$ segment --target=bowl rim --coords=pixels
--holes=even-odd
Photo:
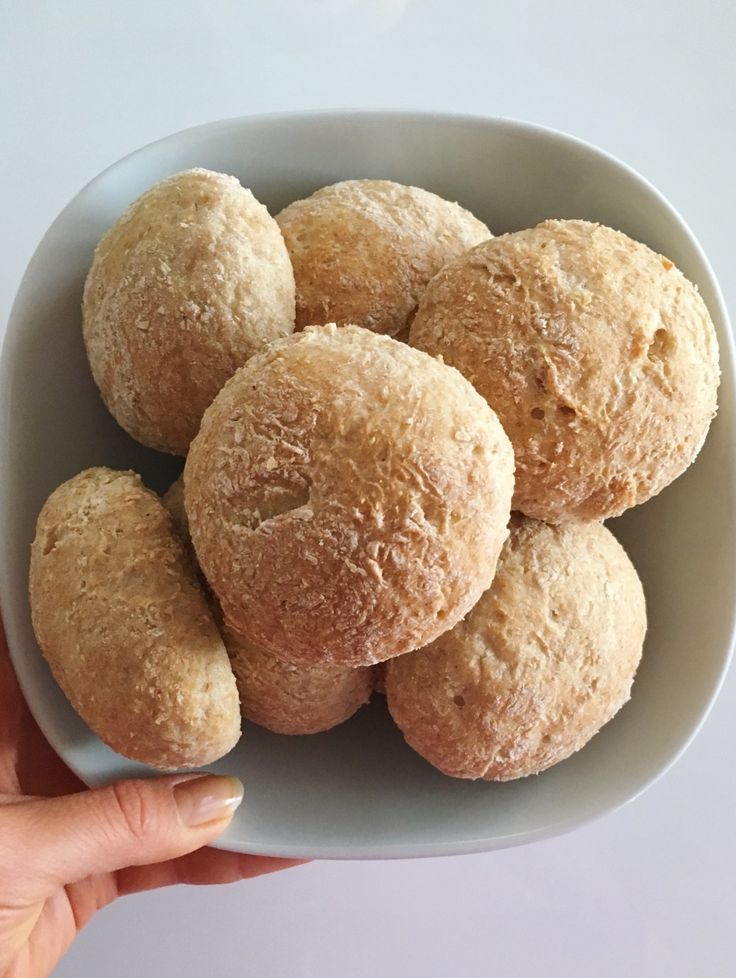
[[[8,314],[0,354],[0,501],[7,500],[8,490],[5,460],[9,450],[9,395],[13,344],[20,331],[17,313],[27,277],[47,238],[79,196],[118,167],[155,148],[194,133],[203,134],[246,124],[268,123],[289,125],[306,119],[344,122],[362,120],[397,123],[432,122],[447,125],[490,126],[515,135],[521,134],[571,145],[619,170],[641,185],[671,217],[701,265],[711,291],[711,314],[718,327],[722,383],[725,376],[732,392],[736,396],[736,344],[722,290],[707,255],[685,219],[667,197],[635,168],[603,148],[580,137],[549,126],[505,116],[425,110],[359,107],[274,111],[226,117],[189,126],[167,134],[134,149],[109,164],[78,189],[57,214],[37,244],[20,279]],[[226,834],[210,844],[219,848],[256,854],[331,859],[386,859],[468,854],[522,845],[561,835],[592,822],[629,804],[660,780],[678,762],[700,732],[720,694],[734,656],[736,641],[736,588],[732,589],[730,636],[717,677],[699,718],[679,747],[657,771],[621,793],[619,798],[583,815],[563,818],[539,827],[487,838],[445,842],[400,843],[356,846],[292,845],[285,850],[271,845],[241,845]],[[12,572],[8,547],[0,545],[0,614],[5,626],[9,654],[23,694],[36,722],[49,742],[53,744],[43,717],[33,711],[18,662],[23,654],[20,643],[13,640],[15,611],[8,581]],[[61,758],[81,780],[93,787],[85,772],[67,758]],[[729,466],[736,475],[736,457],[730,455]],[[1,526],[0,538],[6,537]]]

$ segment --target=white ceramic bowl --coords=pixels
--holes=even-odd
[[[91,786],[148,769],[115,755],[87,729],[56,686],[34,642],[27,598],[28,556],[36,517],[45,498],[58,484],[89,465],[139,470],[151,487],[161,490],[176,476],[180,464],[135,444],[108,415],[92,382],[81,339],[79,299],[95,243],[130,201],[163,176],[196,165],[235,174],[273,211],[321,186],[348,177],[381,177],[419,185],[470,208],[497,233],[530,226],[547,217],[587,218],[615,226],[670,257],[699,286],[719,331],[723,371],[719,414],[697,463],[662,495],[608,525],[623,540],[645,584],[650,620],[645,653],[630,703],[583,751],[541,775],[506,784],[471,783],[444,778],[407,747],[379,702],[328,734],[298,738],[277,737],[249,724],[239,748],[211,769],[239,774],[246,784],[246,801],[220,842],[224,847],[263,854],[324,857],[397,857],[472,852],[524,843],[568,830],[632,799],[664,772],[684,750],[713,704],[728,663],[734,625],[736,521],[733,349],[724,304],[710,266],[688,227],[662,196],[631,169],[597,149],[560,133],[506,120],[388,112],[335,112],[242,118],[200,126],[149,145],[113,165],[84,188],[54,222],[29,265],[12,312],[3,353],[1,381],[2,400],[0,581],[3,611],[13,660],[30,707],[46,736],[71,767]]]

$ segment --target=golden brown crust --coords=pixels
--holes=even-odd
[[[150,447],[184,455],[204,411],[224,383],[249,357],[273,339],[290,334],[294,323],[294,280],[289,258],[279,228],[263,206],[233,177],[197,168],[162,180],[133,203],[99,243],[85,286],[83,304],[84,337],[93,376],[111,413],[131,435]]]
[[[468,211],[425,190],[384,180],[351,180],[324,187],[306,199],[294,202],[277,215],[293,264],[297,291],[297,330],[311,324],[356,324],[392,336],[407,328],[427,283],[445,264],[491,235],[489,229]]]
[[[187,459],[184,476],[186,509],[199,562],[222,607],[228,625],[251,642],[291,662],[368,665],[427,643],[464,615],[490,583],[506,530],[513,479],[513,452],[494,413],[459,373],[403,344],[356,327],[314,327],[273,346],[243,366],[209,407]]]
[[[87,470],[55,489],[40,513],[31,553],[30,592],[33,623],[37,639],[54,675],[75,709],[100,738],[122,755],[162,769],[197,767],[212,762],[232,749],[240,735],[240,718],[235,680],[226,653],[203,594],[170,519],[155,494],[147,490],[135,473],[96,468]]]
[[[388,662],[386,683],[389,709],[409,744],[442,772],[455,777],[509,780],[540,772],[581,748],[626,702],[640,657],[647,622],[642,586],[633,566],[615,537],[599,522],[571,523],[556,527],[515,516],[491,587],[465,619],[428,647]]]
[[[477,247],[444,269],[428,287],[410,331],[410,343],[456,366],[494,407],[515,448],[517,469],[514,508],[546,521],[608,518],[650,498],[681,474],[699,452],[715,410],[719,375],[717,339],[709,314],[695,287],[666,259],[615,230],[582,221],[547,221],[535,228],[499,237]]]
[[[374,674],[371,667],[354,668],[331,664],[293,665],[254,645],[228,628],[215,599],[210,595],[213,611],[236,678],[242,715],[265,728],[280,734],[310,734],[328,730],[348,719],[369,699],[373,688]],[[183,482],[181,476],[169,488],[161,499],[171,515],[188,551],[196,561],[192,546],[184,503]]]

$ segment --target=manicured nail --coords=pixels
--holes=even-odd
[[[230,817],[242,801],[244,790],[242,782],[236,777],[205,775],[180,782],[174,786],[173,792],[181,822],[188,827],[196,827],[214,821]]]

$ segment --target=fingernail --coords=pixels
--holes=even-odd
[[[244,790],[242,782],[236,777],[205,775],[180,782],[174,786],[173,792],[181,822],[188,827],[195,827],[231,816],[242,801]]]

